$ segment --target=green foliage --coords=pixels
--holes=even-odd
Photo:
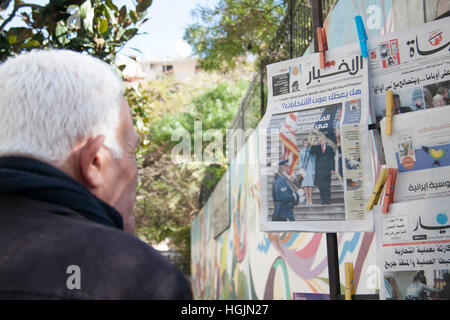
[[[220,77],[212,81],[211,77],[201,80],[199,75],[195,80],[184,83],[168,78],[158,81],[152,81],[142,85],[136,89],[128,88],[127,95],[128,102],[133,109],[136,126],[141,137],[141,145],[137,154],[140,164],[138,193],[135,211],[138,235],[150,243],[157,243],[169,238],[172,246],[188,259],[190,255],[190,223],[192,219],[202,207],[201,190],[212,189],[226,170],[225,163],[208,166],[204,164],[192,163],[178,164],[171,160],[171,149],[179,141],[171,141],[172,132],[182,125],[193,137],[194,129],[194,121],[201,121],[204,131],[211,128],[220,129],[225,138],[225,132],[237,109],[243,94],[248,86],[248,82],[241,80],[220,81]]]
[[[223,164],[218,164],[214,163],[206,167],[205,169],[203,178],[201,182],[199,198],[199,208],[204,206],[222,177],[227,171],[227,166]]]
[[[250,53],[259,56],[267,52],[269,43],[274,36],[280,22],[286,13],[287,1],[279,0],[220,0],[216,7],[211,9],[206,6],[199,6],[192,12],[199,22],[189,25],[185,32],[184,38],[194,49],[194,53],[200,57],[200,66],[206,70],[212,70],[233,69],[239,62],[240,58]]]
[[[141,83],[135,88],[130,86],[126,91],[126,98],[132,110],[134,123],[141,140],[137,153],[138,163],[143,163],[145,154],[152,152],[159,148],[168,153],[179,141],[171,141],[172,134],[178,128],[185,128],[190,133],[193,140],[194,128],[194,121],[202,121],[202,129],[217,128],[225,135],[225,131],[237,108],[241,97],[248,84],[245,80],[231,80],[223,82],[223,78],[215,75],[198,75],[194,80],[185,83],[178,81],[172,77],[168,77],[161,80]]]
[[[248,81],[237,81],[235,82],[223,82],[218,84],[216,88],[210,89],[200,96],[193,99],[191,103],[187,106],[187,110],[181,113],[168,113],[162,116],[162,118],[150,128],[150,135],[155,144],[163,145],[167,148],[171,148],[180,141],[171,141],[172,133],[178,128],[184,128],[191,134],[191,147],[194,147],[194,122],[199,120],[202,124],[202,130],[213,129],[221,130],[223,137],[225,137],[225,133],[231,120],[232,120],[239,105],[240,100],[245,89],[248,85]]]
[[[107,62],[114,62],[115,54],[123,47],[126,42],[136,35],[140,26],[146,21],[147,10],[153,1],[147,0],[138,0],[135,10],[129,9],[124,5],[120,9],[110,0],[105,1],[97,0],[54,0],[43,6],[19,1],[6,0],[5,4],[9,3],[12,8],[10,15],[0,19],[0,61],[17,53],[37,48],[62,48],[82,52],[86,52]],[[12,21],[21,20],[22,27],[9,27]]]

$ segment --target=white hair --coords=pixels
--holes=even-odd
[[[54,164],[61,164],[67,159],[75,145],[81,139],[86,139],[103,134],[105,138],[105,146],[109,148],[114,158],[122,157],[122,150],[117,136],[123,91],[122,82],[109,65],[91,56],[67,50],[37,50],[10,59],[0,65],[0,156],[26,155]]]

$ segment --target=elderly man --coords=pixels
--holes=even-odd
[[[90,56],[63,50],[36,51],[13,58],[0,65],[0,298],[13,299],[192,299],[191,288],[182,273],[154,249],[132,235],[135,227],[133,213],[137,181],[137,166],[135,155],[138,137],[133,127],[130,110],[124,97],[121,81],[106,64]]]

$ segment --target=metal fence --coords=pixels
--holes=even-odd
[[[255,128],[264,114],[266,109],[267,93],[267,81],[266,66],[269,64],[293,58],[302,56],[311,44],[315,33],[312,26],[312,1],[321,1],[322,15],[325,18],[334,6],[337,0],[288,0],[287,14],[281,23],[272,41],[269,45],[269,49],[267,53],[260,61],[260,70],[255,75],[248,89],[243,98],[239,109],[229,129],[243,129],[244,131]]]
[[[248,129],[255,129],[261,117],[260,103],[261,99],[261,89],[260,85],[261,79],[261,73],[255,73],[248,88],[243,97],[240,103],[240,106],[230,126],[231,129],[243,129],[244,131]]]

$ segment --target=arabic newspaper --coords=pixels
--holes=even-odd
[[[450,271],[450,225],[448,221],[450,213],[450,110],[448,93],[450,81],[450,18],[446,18],[399,33],[395,33],[369,40],[370,82],[370,95],[372,110],[372,116],[381,122],[381,131],[386,167],[398,169],[394,193],[394,202],[390,207],[389,214],[382,214],[380,205],[375,208],[375,230],[379,263],[381,272],[380,295],[381,299],[449,299]],[[391,135],[386,135],[385,100],[387,90],[392,90],[394,94],[394,114]]]
[[[371,212],[367,212],[364,207],[370,195],[372,182],[371,156],[362,151],[369,139],[368,126],[369,109],[368,104],[368,71],[367,58],[361,58],[359,44],[353,44],[326,53],[326,59],[330,66],[320,69],[320,53],[273,64],[267,66],[268,82],[268,105],[266,114],[259,126],[260,133],[259,147],[262,202],[261,227],[262,231],[301,231],[322,232],[373,231],[373,221]]]
[[[450,57],[449,53],[450,43],[450,18],[445,18],[414,28],[402,33],[395,33],[369,40],[370,86],[370,95],[372,110],[378,122],[385,116],[385,101],[386,91],[392,90],[394,95],[395,114],[401,114],[449,105],[448,91],[450,82]]]
[[[394,197],[395,202],[439,196],[446,196],[450,190],[450,101],[449,97],[450,79],[450,18],[446,18],[400,33],[395,33],[369,41],[371,74],[370,83],[371,99],[377,121],[381,120],[381,129],[386,165],[398,169],[398,173]],[[394,94],[395,115],[392,124],[393,130],[392,135],[385,135],[385,96],[387,90],[392,90]]]
[[[377,248],[382,279],[380,294],[380,299],[450,299],[446,288],[450,283],[448,276],[450,272],[450,225],[448,219],[450,215],[450,197],[434,198],[427,201],[419,200],[391,204],[389,214],[382,214],[380,206],[377,213],[378,217],[375,227],[377,231]],[[428,290],[422,286],[426,278]],[[413,289],[419,289],[418,285],[423,290],[416,293]],[[420,279],[420,283],[415,283],[414,279]]]

